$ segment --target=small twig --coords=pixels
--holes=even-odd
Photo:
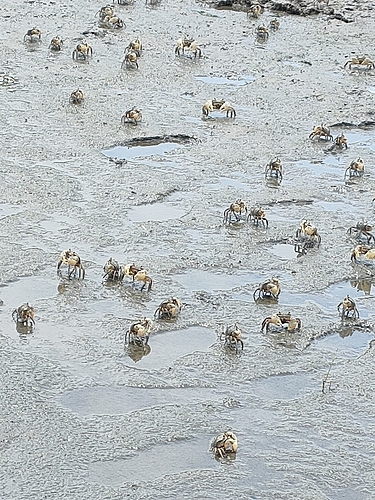
[[[329,368],[322,382],[322,392],[324,395],[325,391],[325,387],[328,381],[329,376],[334,362],[337,356],[335,354],[335,357],[334,357],[329,365]],[[331,380],[329,383],[328,392],[330,392],[331,388]]]

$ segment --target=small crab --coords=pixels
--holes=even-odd
[[[137,59],[138,59],[137,53],[133,50],[129,50],[126,54],[121,66],[123,69],[124,65],[128,68],[132,67],[136,67],[138,69],[139,67]]]
[[[121,118],[121,124],[131,123],[135,125],[136,125],[141,121],[142,117],[142,113],[136,108],[134,107],[130,110],[126,111],[124,115]]]
[[[175,53],[176,55],[185,54],[185,49],[188,49],[194,56],[194,58],[199,57],[201,57],[202,53],[201,49],[198,44],[194,39],[190,39],[190,38],[185,37],[177,40],[176,46],[175,49]]]
[[[122,29],[125,25],[123,20],[116,15],[108,15],[99,21],[102,28],[109,29]]]
[[[348,318],[350,314],[353,318],[358,318],[359,316],[359,312],[357,308],[354,300],[349,297],[349,295],[348,295],[338,304],[337,308],[340,313],[340,308],[341,310],[341,317],[344,318],[344,317]]]
[[[83,103],[84,99],[84,95],[82,91],[83,90],[78,89],[70,94],[70,103],[75,105],[79,105]]]
[[[154,324],[152,320],[148,318],[142,318],[144,319],[132,323],[129,329],[125,335],[125,344],[131,344],[144,345],[148,344],[149,337],[152,330]]]
[[[142,52],[142,45],[141,40],[137,37],[136,39],[132,40],[126,48],[124,52],[133,51],[137,54],[137,57],[140,57]]]
[[[0,84],[6,86],[16,84],[18,80],[14,77],[10,75],[6,74],[2,74],[1,76],[0,74]]]
[[[375,69],[375,65],[373,61],[365,56],[358,56],[354,57],[345,63],[344,68],[348,67],[350,71],[352,68],[357,69],[361,69],[370,70]]]
[[[357,245],[353,250],[351,256],[351,260],[352,262],[356,262],[362,257],[367,260],[371,260],[375,259],[375,248],[368,245]]]
[[[349,175],[350,179],[352,177],[359,177],[363,176],[364,172],[364,162],[362,158],[358,158],[357,160],[353,160],[350,164],[346,169],[344,175],[344,179]]]
[[[12,316],[13,320],[17,323],[20,323],[30,328],[36,325],[34,319],[35,315],[35,311],[33,307],[28,304],[30,303],[25,303],[23,304],[13,311]]]
[[[67,250],[62,252],[60,256],[60,259],[57,266],[57,270],[59,274],[61,273],[60,268],[62,264],[67,265],[68,267],[68,275],[69,279],[74,273],[75,275],[78,268],[79,272],[79,279],[82,273],[82,280],[85,276],[85,270],[78,255],[70,249]],[[72,270],[69,269],[72,267]]]
[[[175,319],[179,314],[182,308],[182,304],[180,300],[174,297],[172,297],[164,301],[159,305],[154,314],[154,317],[157,317],[159,319]]]
[[[226,113],[227,118],[228,117],[235,118],[236,114],[236,112],[229,102],[222,100],[218,100],[215,98],[213,99],[208,101],[203,105],[202,109],[202,113],[206,116],[208,116],[210,112],[212,112],[216,110]]]
[[[247,207],[245,203],[240,199],[238,199],[227,208],[224,212],[224,224],[229,224],[233,222],[233,216],[235,219],[234,223],[235,222],[239,222],[243,213],[247,214]]]
[[[73,61],[74,60],[78,60],[80,59],[87,60],[89,56],[93,57],[92,56],[93,53],[92,48],[87,42],[83,41],[81,43],[77,45],[72,54]]]
[[[242,338],[242,333],[236,323],[226,327],[225,331],[221,333],[220,338],[221,342],[224,338],[225,346],[235,349],[237,351],[241,346],[241,351],[245,347]]]
[[[257,19],[264,11],[264,7],[261,5],[257,3],[255,3],[251,5],[247,12],[247,16],[250,17],[256,18]]]
[[[147,271],[141,268],[136,268],[133,264],[129,264],[124,266],[123,271],[124,275],[129,276],[127,277],[132,277],[133,283],[136,281],[140,281],[144,283],[143,284],[141,288],[141,292],[145,287],[147,283],[148,285],[147,291],[150,291],[153,283],[152,278],[147,275]]]
[[[262,323],[261,330],[262,331],[265,329],[267,333],[271,325],[278,327],[284,327],[284,325],[287,325],[287,332],[298,331],[301,329],[301,322],[300,318],[293,318],[289,312],[286,314],[281,314],[280,312],[271,315],[271,316],[265,318]]]
[[[61,37],[59,36],[53,37],[50,43],[49,48],[52,51],[61,51],[63,47],[63,41]]]
[[[258,287],[254,292],[253,296],[254,300],[261,299],[273,299],[277,300],[280,294],[281,290],[279,280],[273,277],[273,278],[267,280]],[[256,297],[257,293],[259,295]]]
[[[317,241],[318,246],[318,248],[321,242],[321,237],[318,232],[317,228],[308,221],[307,220],[303,220],[300,225],[296,232],[296,238],[299,238],[303,236],[307,236],[311,241]]]
[[[276,157],[267,164],[265,171],[265,179],[270,179],[274,178],[281,183],[282,179],[282,163],[280,158]]]
[[[110,17],[114,16],[114,9],[112,6],[108,4],[100,9],[95,15],[99,15],[99,18],[102,22],[106,17]]]
[[[262,25],[263,26],[258,26],[256,30],[256,36],[258,41],[265,41],[269,38],[269,34],[268,29],[266,26]]]
[[[269,28],[274,31],[278,30],[280,26],[280,22],[279,19],[275,18],[271,20],[269,24]]]
[[[35,27],[29,29],[24,36],[24,42],[28,40],[30,42],[34,42],[41,41],[41,37],[42,35],[41,30]]]
[[[344,134],[342,132],[341,134],[337,136],[334,140],[334,146],[340,149],[347,149],[348,147],[348,141]]]
[[[266,217],[266,212],[259,207],[257,206],[253,206],[249,211],[249,213],[247,219],[248,221],[252,221],[256,226],[262,225],[266,230],[268,227],[268,221]]]
[[[363,221],[359,221],[355,226],[350,227],[347,231],[351,236],[354,232],[354,234],[357,239],[361,239],[362,235],[363,236],[367,239],[367,243],[370,244],[371,240],[372,240],[375,245],[375,237],[371,232],[373,228],[368,223]]]
[[[328,6],[329,2],[329,0],[315,0],[314,3],[314,4],[316,7],[316,8],[320,9],[326,6]]]
[[[313,139],[317,138],[320,140],[329,140],[333,141],[333,137],[330,132],[330,129],[322,124],[319,126],[315,126],[313,130],[309,136],[309,139],[313,140]]]
[[[218,435],[211,443],[211,450],[217,458],[224,458],[229,457],[233,458],[237,452],[238,446],[238,441],[236,436],[232,431],[227,431],[222,434]]]
[[[123,273],[121,268],[118,262],[114,259],[110,258],[106,263],[103,268],[104,274],[102,279],[121,282],[123,278]]]

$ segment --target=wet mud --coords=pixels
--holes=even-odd
[[[106,2],[82,0],[46,3],[37,1],[14,4],[7,0],[0,7],[0,84],[2,197],[0,203],[0,414],[0,477],[3,495],[9,499],[232,498],[321,500],[373,499],[374,427],[374,264],[367,259],[350,260],[354,247],[367,241],[346,231],[361,221],[373,222],[375,144],[373,114],[374,70],[344,65],[362,53],[374,60],[372,5],[330,0],[329,5],[287,2],[261,2],[265,8],[258,20],[247,15],[247,5],[182,2],[136,2],[113,6],[126,25],[120,30],[101,28],[97,13]],[[150,292],[126,275],[121,282],[105,281],[103,267],[111,256],[123,266],[130,264],[146,269],[153,282]],[[229,429],[238,436],[239,448],[235,460],[216,461],[209,449],[213,437]],[[246,212],[224,224],[223,212],[239,199],[266,212],[269,228],[248,219]],[[132,322],[149,317],[155,322],[147,346],[127,346],[124,337]],[[65,265],[56,273],[61,252],[69,248],[78,253],[85,269],[85,279],[69,274]],[[260,331],[263,320],[279,312],[301,319],[301,330],[273,327]],[[344,132],[349,148],[337,149],[330,140],[308,139],[315,125],[327,125],[334,138]],[[169,296],[181,299],[183,309],[176,319],[159,320],[154,313]],[[271,277],[279,279],[281,290],[278,300],[253,299],[254,290]],[[123,65],[125,47],[138,35],[144,45],[138,69]],[[242,330],[243,350],[228,349],[219,338],[228,325],[235,324]],[[176,41],[184,35],[197,39],[203,56],[175,55]],[[35,329],[13,321],[11,313],[25,302],[35,308]],[[202,116],[202,106],[211,99],[225,99],[236,111],[235,119],[218,110]],[[316,226],[322,239],[319,246],[295,235],[304,218]],[[338,306],[347,294],[355,301],[360,318],[342,318]],[[266,165],[277,156],[283,161],[282,181],[264,178]],[[261,41],[255,35],[257,25],[267,25],[277,16],[281,27]],[[73,60],[72,52],[84,38],[93,50],[92,58]],[[134,106],[143,112],[139,124],[121,124],[121,117]],[[344,175],[352,161],[362,157],[366,166],[362,176]],[[23,36],[35,25],[42,31],[41,41],[31,41]],[[48,43],[56,35],[63,37],[62,51],[51,52]],[[84,102],[73,106],[69,96],[79,88],[84,92]]]

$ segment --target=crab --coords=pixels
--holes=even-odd
[[[247,10],[247,15],[248,17],[252,17],[257,19],[264,11],[264,7],[257,3],[256,3],[252,5],[251,5],[248,11]]]
[[[212,441],[211,446],[211,450],[215,456],[222,459],[228,457],[232,457],[236,454],[238,447],[238,441],[236,436],[232,431],[227,431],[221,434],[220,434]]]
[[[229,224],[233,222],[233,216],[235,219],[234,223],[235,222],[239,222],[241,219],[242,213],[248,214],[247,213],[247,207],[245,203],[240,199],[238,199],[227,208],[224,212],[224,224],[227,223]]]
[[[131,123],[135,125],[137,125],[139,121],[140,122],[142,118],[142,113],[136,108],[134,107],[130,110],[126,111],[124,115],[121,118],[121,122],[123,125],[127,123]]]
[[[142,45],[141,41],[137,36],[137,38],[131,41],[127,47],[126,46],[125,52],[132,51],[134,51],[137,55],[137,57],[140,57],[142,52]]]
[[[344,175],[344,180],[349,174],[349,178],[354,177],[359,177],[363,176],[364,172],[364,162],[362,158],[358,158],[357,160],[353,160],[350,164],[346,169]]]
[[[13,311],[12,316],[13,320],[17,323],[20,323],[30,328],[36,325],[34,320],[35,314],[34,308],[27,303],[25,303],[23,304]]]
[[[110,5],[108,4],[100,9],[95,15],[98,15],[100,20],[103,21],[106,17],[110,17],[114,16],[114,8]]]
[[[287,332],[298,331],[301,329],[301,322],[300,318],[293,318],[289,311],[287,314],[283,314],[279,313],[275,313],[270,316],[265,318],[262,323],[261,330],[263,332],[264,328],[267,333],[271,325],[275,325],[277,327],[284,327],[284,325],[287,325]]]
[[[182,304],[180,300],[174,297],[171,297],[160,304],[153,315],[159,319],[175,319],[179,314],[182,308]]]
[[[351,256],[351,261],[353,262],[357,262],[360,257],[362,257],[367,260],[371,260],[375,259],[375,248],[368,245],[357,245],[353,250]]]
[[[80,59],[87,60],[89,56],[93,57],[92,56],[93,53],[92,48],[87,42],[83,41],[81,43],[77,45],[72,54],[73,61],[74,60],[78,60]]]
[[[347,318],[351,315],[354,319],[359,317],[359,312],[357,308],[354,300],[349,297],[349,295],[346,295],[342,301],[338,304],[337,308],[340,313],[340,308],[341,310],[341,316],[342,318],[346,317]]]
[[[315,126],[313,130],[309,136],[309,139],[314,140],[316,137],[320,140],[329,140],[333,141],[333,137],[330,132],[330,129],[322,124],[319,126]]]
[[[372,227],[372,226],[368,224],[369,223],[363,221],[359,221],[355,226],[350,227],[347,231],[351,236],[353,232],[354,234],[357,239],[359,239],[363,236],[367,239],[367,243],[370,244],[371,240],[372,240],[375,245],[375,237],[372,233],[371,235]]]
[[[267,280],[258,287],[254,292],[253,296],[254,300],[261,299],[273,299],[277,300],[280,294],[281,290],[279,280],[273,277],[273,278]],[[256,297],[257,293],[259,295]]]
[[[14,77],[10,75],[6,74],[2,74],[1,76],[0,74],[0,84],[5,86],[12,85],[17,83],[17,79]]]
[[[153,283],[152,278],[147,275],[147,271],[142,268],[137,268],[132,264],[124,265],[123,272],[125,276],[132,277],[133,284],[135,281],[139,281],[143,282],[143,284],[141,288],[141,292],[145,287],[147,283],[148,285],[147,291],[150,291]]]
[[[282,163],[280,158],[276,157],[267,164],[265,171],[265,179],[277,178],[276,179],[276,180],[281,182],[282,180]]]
[[[63,47],[63,41],[61,37],[59,36],[53,37],[50,43],[49,48],[52,51],[61,51]]]
[[[60,256],[60,259],[57,266],[57,270],[59,274],[61,273],[60,269],[62,264],[67,265],[68,267],[68,277],[69,279],[74,273],[75,275],[78,268],[79,272],[79,278],[81,278],[81,273],[84,280],[85,274],[85,270],[82,264],[80,257],[74,252],[70,249],[62,252]],[[69,269],[72,267],[72,270]]]
[[[124,59],[122,63],[122,68],[124,65],[128,68],[129,67],[135,67],[138,69],[139,67],[137,59],[138,59],[137,52],[136,52],[133,50],[129,50],[126,54]]]
[[[334,140],[334,144],[337,148],[342,149],[347,149],[348,147],[348,141],[344,134],[342,132],[341,134],[337,136]]]
[[[144,318],[131,324],[129,329],[125,335],[125,343],[129,345],[130,344],[134,344],[142,346],[148,344],[149,337],[153,327],[153,321],[149,318]]]
[[[32,42],[41,41],[41,37],[42,35],[41,30],[35,27],[29,29],[24,36],[24,42],[28,40],[30,42]]]
[[[272,19],[269,24],[269,28],[274,31],[278,30],[280,26],[280,21],[276,18],[274,19]]]
[[[79,105],[83,103],[84,99],[84,95],[82,91],[83,90],[78,89],[70,94],[70,103],[75,105]]]
[[[125,25],[123,20],[116,15],[108,15],[99,21],[102,28],[111,29],[120,29],[124,27]]]
[[[256,30],[256,36],[258,40],[266,41],[269,37],[269,34],[268,30],[266,26],[262,25],[263,26],[258,26]]]
[[[249,211],[249,213],[247,219],[248,221],[252,221],[256,226],[262,225],[266,230],[268,227],[268,221],[266,217],[266,212],[259,207],[257,206],[253,206]]]
[[[237,351],[240,346],[243,351],[244,345],[242,338],[242,333],[236,323],[226,327],[225,331],[221,333],[220,338],[221,342],[224,338],[225,346],[233,348]]]
[[[303,220],[300,225],[296,232],[296,238],[299,238],[303,236],[307,236],[311,241],[317,241],[318,246],[318,248],[321,242],[321,237],[318,232],[317,228],[308,221],[307,220]]]
[[[214,99],[206,101],[202,108],[202,111],[205,116],[208,116],[210,112],[212,112],[216,110],[226,113],[227,118],[228,117],[235,118],[236,114],[236,110],[232,107],[230,103],[224,100],[217,100],[215,97]]]
[[[329,0],[315,0],[314,3],[315,7],[319,9],[325,7],[323,6],[328,6],[329,2]]]
[[[114,259],[110,258],[106,263],[103,268],[104,273],[103,278],[103,279],[108,280],[121,282],[123,278],[123,273],[121,268],[118,262]]]
[[[351,59],[351,60],[346,62],[344,66],[344,68],[348,67],[350,71],[354,66],[354,69],[361,69],[370,70],[375,69],[375,65],[373,61],[365,56],[356,56]]]
[[[179,56],[181,53],[185,55],[185,49],[188,49],[194,56],[194,58],[199,57],[201,57],[202,53],[201,49],[198,44],[194,39],[190,39],[190,38],[185,37],[177,40],[176,46],[175,49],[175,54]]]

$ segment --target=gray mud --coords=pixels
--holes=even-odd
[[[375,452],[374,267],[350,262],[354,241],[345,231],[362,219],[373,221],[375,145],[374,126],[374,71],[343,70],[344,64],[352,57],[372,50],[374,22],[370,3],[330,1],[329,10],[301,17],[267,8],[258,21],[247,17],[245,10],[215,9],[207,4],[164,0],[150,5],[138,0],[132,6],[114,6],[127,27],[117,32],[99,29],[96,13],[106,3],[98,0],[3,2],[0,7],[2,197],[0,205],[0,300],[0,399],[1,403],[0,462],[1,499],[142,499],[217,498],[325,500],[373,500]],[[161,301],[173,295],[184,303],[178,321],[157,321],[146,353],[124,349],[124,334],[133,320],[152,315]],[[145,267],[154,281],[152,290],[146,293],[126,279],[123,284],[102,284],[103,266],[109,257]],[[245,222],[223,226],[223,212],[237,198],[265,208],[270,225],[267,231]],[[220,463],[208,452],[213,436],[230,428],[238,435],[239,449],[235,461]],[[60,252],[71,247],[80,255],[87,271],[84,281],[56,275]],[[301,332],[259,331],[263,319],[277,311],[290,312],[302,320]],[[295,232],[302,219],[310,219],[319,229],[322,245],[299,253],[294,248]],[[350,142],[347,151],[330,150],[331,143],[307,140],[314,125],[329,124],[334,137],[343,131]],[[36,328],[31,334],[16,330],[11,311],[27,300],[36,310]],[[278,303],[253,301],[253,291],[270,276],[278,276],[282,288]],[[218,340],[225,326],[236,322],[243,331],[244,352],[227,352]],[[173,54],[176,41],[183,33],[198,39],[204,57],[197,59]],[[137,69],[121,69],[125,46],[137,35],[145,46]],[[238,112],[234,120],[216,112],[202,119],[201,106],[212,97],[229,101]],[[284,176],[281,186],[264,182],[264,166],[277,155],[283,160]],[[342,322],[336,307],[347,293],[356,301],[361,318]],[[268,23],[278,14],[281,27],[263,44],[255,39],[255,26]],[[94,48],[89,62],[73,62],[72,51],[83,37]],[[344,182],[344,170],[358,156],[365,160],[365,176]],[[143,120],[137,125],[121,125],[121,116],[134,106],[142,110]],[[22,43],[25,32],[36,24],[42,31],[42,43]],[[48,48],[50,39],[58,34],[64,39],[63,51],[52,55]],[[82,106],[69,105],[69,95],[80,87],[86,97]],[[331,9],[354,20],[350,24],[333,17]]]

